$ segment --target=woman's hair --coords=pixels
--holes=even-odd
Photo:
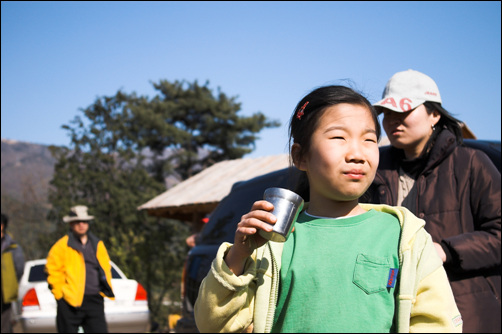
[[[427,101],[424,104],[424,105],[428,113],[436,111],[441,115],[440,119],[436,125],[432,135],[424,148],[423,152],[429,152],[434,144],[437,137],[442,130],[447,129],[455,135],[457,143],[460,145],[463,143],[463,139],[462,132],[459,120],[452,116],[452,114],[442,107],[440,103]]]
[[[293,144],[299,144],[300,148],[299,157],[305,155],[310,149],[312,135],[317,127],[320,118],[328,107],[344,103],[366,107],[371,114],[375,125],[377,140],[380,140],[381,129],[377,114],[374,108],[368,100],[359,93],[352,89],[344,86],[335,85],[321,87],[314,90],[299,101],[295,108],[290,121],[289,130],[289,148],[290,154]],[[308,180],[304,172],[295,191],[308,202]],[[292,155],[290,155],[292,164]]]

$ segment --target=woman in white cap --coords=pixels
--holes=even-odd
[[[426,221],[425,229],[431,234],[439,256],[443,261],[464,323],[463,328],[465,332],[500,332],[501,326],[500,276],[501,264],[501,173],[483,152],[463,146],[460,122],[442,107],[442,101],[437,85],[428,75],[412,70],[395,73],[387,83],[381,100],[374,105],[378,112],[383,114],[383,125],[391,145],[380,149],[380,162],[374,182],[362,200],[374,203],[405,206],[416,215]]]

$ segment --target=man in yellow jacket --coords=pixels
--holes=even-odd
[[[49,252],[46,265],[47,279],[50,288],[57,302],[57,316],[56,320],[58,332],[63,333],[77,333],[80,325],[86,333],[108,333],[104,310],[104,301],[103,297],[114,298],[111,282],[111,271],[110,258],[103,242],[89,231],[89,222],[95,218],[87,214],[88,208],[82,205],[72,207],[68,216],[63,217],[63,221],[70,224],[70,232],[55,243]]]

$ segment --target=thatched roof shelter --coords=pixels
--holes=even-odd
[[[138,210],[146,210],[149,215],[153,216],[176,219],[187,221],[195,222],[214,210],[218,204],[230,191],[233,184],[240,181],[244,181],[273,171],[285,168],[289,166],[289,158],[288,154],[283,154],[256,158],[246,158],[223,161],[215,164],[192,177],[176,185],[147,202],[138,207]]]

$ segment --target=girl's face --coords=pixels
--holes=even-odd
[[[384,116],[382,124],[392,146],[404,150],[406,157],[409,159],[417,158],[422,152],[427,142],[432,134],[432,126],[439,122],[440,116],[437,112],[429,113],[423,104],[411,111],[400,113],[385,108],[383,112]]]
[[[368,189],[374,178],[379,162],[379,151],[377,142],[376,127],[370,111],[364,106],[341,103],[327,108],[319,119],[311,139],[311,143],[306,155],[295,161],[296,166],[301,170],[306,171],[310,186],[310,200],[311,206],[315,203],[324,203],[328,206],[332,206],[333,202],[346,202],[353,201],[357,202],[359,197]]]

